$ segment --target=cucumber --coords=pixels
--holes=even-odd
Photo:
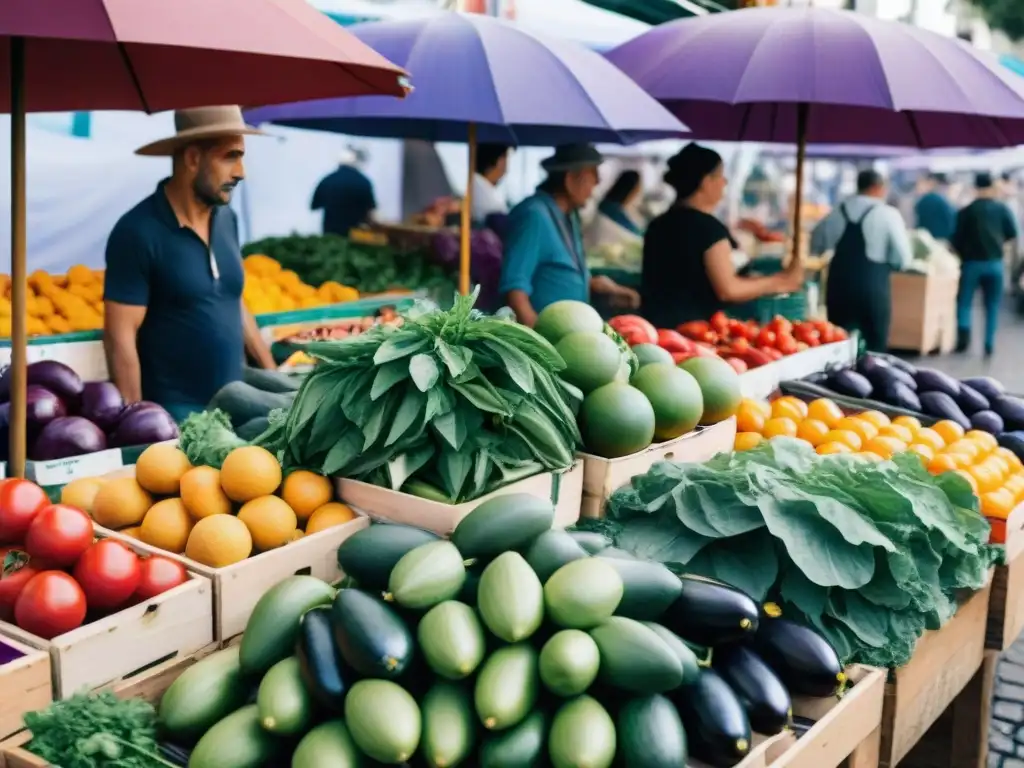
[[[441,489],[422,480],[416,479],[412,479],[405,482],[401,488],[402,492],[428,500],[449,505],[453,504],[453,499]]]
[[[765,735],[773,735],[779,733],[791,722],[792,704],[789,693],[777,676],[765,662],[746,646],[735,644],[717,648],[713,656],[713,667],[734,692],[745,710],[752,730]]]
[[[396,524],[373,524],[349,537],[338,547],[337,560],[340,568],[364,588],[383,591],[387,588],[390,575],[394,567],[403,556],[417,547],[440,539],[434,534],[418,528]]]
[[[402,675],[411,661],[414,651],[413,638],[405,622],[388,604],[366,593],[355,589],[342,589],[337,595],[331,609],[331,620],[336,648],[343,662],[361,676],[394,679]]]
[[[395,602],[408,609],[426,609],[458,595],[466,578],[465,566],[459,550],[449,541],[441,540],[422,545],[405,554],[395,566],[390,575],[385,600]]]
[[[617,615],[644,621],[648,620],[657,621],[678,598],[682,588],[679,577],[663,565],[659,563],[638,560],[634,561],[616,558],[608,558],[607,562],[617,571],[623,583],[623,596],[615,612]],[[602,553],[599,558],[606,557]]]
[[[284,736],[294,736],[305,732],[310,727],[313,711],[313,701],[303,681],[298,658],[290,657],[272,666],[264,676],[260,684],[257,696],[257,704],[261,726],[268,732]]]
[[[607,711],[594,698],[584,695],[566,702],[554,716],[549,737],[549,755],[554,768],[610,768],[615,755],[617,742],[615,725]]]
[[[300,624],[300,634],[296,646],[296,656],[300,664],[300,669],[304,682],[316,700],[329,711],[337,713],[341,712],[348,687],[345,674],[342,668],[334,641],[330,607],[325,606],[312,609],[304,615]]]
[[[159,721],[164,731],[177,740],[191,744],[219,721],[245,704],[250,694],[250,687],[242,675],[239,663],[239,646],[233,646],[209,655],[189,667],[172,683],[161,698],[159,708]]]
[[[575,541],[571,535],[562,530],[547,530],[534,539],[527,550],[525,556],[528,563],[535,572],[542,583],[546,582],[554,572],[567,563],[588,557],[587,552]]]
[[[213,725],[202,737],[191,752],[188,768],[260,768],[280,756],[284,742],[261,728],[257,704],[242,707]]]
[[[478,587],[477,606],[485,625],[497,637],[509,643],[514,643],[529,637],[537,630],[544,618],[544,590],[536,575],[520,554],[509,551],[499,556],[485,568]]]
[[[617,559],[631,561],[635,561],[639,558],[624,550],[614,546],[610,546],[601,550],[599,554],[602,557],[609,559]]]
[[[541,763],[547,730],[546,718],[542,712],[534,711],[517,725],[487,738],[480,751],[480,768],[533,768]]]
[[[586,691],[596,678],[601,660],[599,650],[595,642],[589,635],[582,631],[570,629],[561,631],[552,636],[544,645],[539,655],[539,672],[541,680],[547,689],[558,696],[569,697],[578,695]]]
[[[344,722],[340,720],[330,720],[315,727],[306,734],[297,745],[292,757],[291,768],[349,768],[363,768],[365,761],[356,746]]]
[[[345,701],[345,721],[353,740],[360,750],[373,759],[386,764],[402,763],[409,759],[420,745],[422,727],[422,716],[417,703],[407,691],[393,682],[382,680],[361,680],[353,685]]]
[[[441,682],[432,687],[422,701],[423,732],[421,742],[421,754],[431,768],[450,768],[462,764],[469,756],[474,746],[476,726],[474,720],[472,699],[466,690],[453,684]]]
[[[818,697],[833,696],[845,678],[839,658],[832,646],[814,630],[783,618],[763,617],[759,628],[751,641],[751,647],[779,677],[791,694]]]
[[[475,684],[474,698],[475,707],[480,720],[488,730],[501,730],[514,726],[527,716],[536,702],[538,683],[538,661],[536,651],[529,645],[521,643],[504,647],[496,651],[486,660],[481,668]]]
[[[683,667],[676,653],[652,630],[636,620],[613,616],[589,632],[599,648],[601,658],[599,677],[601,681],[611,686],[640,693],[660,693],[673,690],[681,684],[683,677]]]
[[[554,507],[550,501],[528,494],[517,493],[498,496],[477,505],[456,527],[451,536],[451,540],[465,558],[489,558],[525,545],[537,536],[552,527],[554,520]]]
[[[472,674],[483,660],[487,648],[483,628],[473,609],[461,602],[447,601],[432,608],[421,620],[417,629],[417,637],[420,649],[427,663],[433,671],[442,677],[453,680],[462,679]]]
[[[700,669],[699,659],[695,651],[677,635],[661,625],[651,622],[641,622],[656,633],[670,648],[679,659],[683,670],[683,679],[681,685],[688,685],[695,681]]]
[[[590,531],[568,531],[569,535],[590,555],[595,555],[612,545],[612,541],[602,534]]]
[[[720,582],[691,575],[680,576],[681,589],[679,596],[660,619],[661,623],[687,641],[702,646],[713,647],[751,637],[758,629],[759,616],[758,607],[750,597],[739,590]]]
[[[239,659],[242,671],[250,675],[262,675],[275,664],[292,654],[299,632],[301,618],[307,611],[317,606],[329,604],[334,597],[336,591],[323,581],[312,576],[298,575],[289,577],[275,585],[258,600],[242,636]]]
[[[730,768],[741,761],[749,752],[751,745],[751,731],[749,722],[742,706],[735,694],[725,681],[712,669],[702,669],[697,680],[691,685],[677,689],[670,697],[676,705],[687,735],[690,754],[716,768]]]
[[[548,618],[560,627],[584,629],[590,629],[612,616],[620,602],[623,594],[623,583],[615,568],[607,561],[596,557],[572,561],[558,569],[544,585],[544,602]]]
[[[678,768],[687,764],[687,748],[686,735],[682,722],[674,704],[662,695],[655,694],[629,700],[620,710],[617,721],[618,746],[620,761],[624,766],[642,766],[646,768]]]

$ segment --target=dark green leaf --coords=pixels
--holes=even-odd
[[[408,431],[415,426],[418,418],[422,413],[425,405],[425,395],[418,391],[410,388],[406,392],[397,410],[391,423],[391,428],[384,446],[390,446],[402,438],[407,436]]]
[[[387,468],[391,489],[398,491],[408,479],[429,462],[435,456],[435,449],[431,441],[425,440],[421,445],[410,449],[401,454],[388,463]]]
[[[374,365],[380,366],[388,362],[408,357],[428,346],[430,342],[427,337],[410,330],[402,330],[391,335],[378,349],[374,355],[373,360]]]
[[[467,426],[463,417],[464,409],[454,408],[446,414],[434,418],[431,423],[436,431],[448,444],[453,450],[458,451],[462,448],[467,436]]]
[[[518,349],[498,338],[483,341],[484,346],[495,354],[501,361],[504,369],[508,375],[525,394],[533,394],[535,390],[533,368],[530,358]]]
[[[421,353],[413,356],[409,363],[409,373],[417,387],[422,392],[426,392],[432,388],[438,379],[440,372],[436,362],[431,355]]]
[[[474,456],[465,452],[444,450],[438,458],[436,467],[446,490],[451,498],[458,499],[468,476],[474,464]]]
[[[361,432],[353,428],[349,428],[337,441],[328,453],[321,469],[323,475],[330,477],[342,473],[346,466],[359,455],[362,449],[363,439]]]
[[[404,358],[386,363],[377,368],[370,395],[370,399],[375,401],[397,384],[403,381],[410,376],[410,364]]]
[[[451,377],[456,378],[462,375],[470,364],[472,357],[472,351],[463,347],[455,347],[450,345],[442,339],[438,338],[435,342],[435,348],[442,361],[447,368]]]

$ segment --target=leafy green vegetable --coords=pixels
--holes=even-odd
[[[703,464],[660,463],[611,496],[607,509],[609,520],[600,532],[613,536],[616,545],[636,555],[730,583],[758,599],[774,601],[823,632],[845,661],[899,667],[908,661],[918,637],[927,629],[938,629],[957,609],[957,590],[983,587],[996,553],[987,543],[990,529],[966,480],[951,472],[932,478],[913,454],[898,455],[892,461],[873,463],[851,456],[819,456],[803,441],[778,437],[748,452],[721,454]]]
[[[180,429],[179,446],[194,467],[204,465],[219,469],[227,455],[236,448],[247,444],[232,429],[231,420],[225,412],[217,408],[192,414],[182,424]]]

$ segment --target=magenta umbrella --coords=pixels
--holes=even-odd
[[[12,358],[10,436],[11,474],[24,475],[26,440],[26,391],[25,112],[95,109],[155,111],[236,103],[255,105],[303,99],[364,95],[404,96],[404,72],[302,0],[3,0],[0,4],[0,55],[10,68],[0,82],[0,107],[12,114]]]

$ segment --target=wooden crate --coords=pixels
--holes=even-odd
[[[640,452],[614,459],[608,459],[585,453],[578,454],[583,460],[583,492],[580,516],[594,518],[603,517],[606,502],[614,491],[630,482],[633,477],[645,473],[658,461],[693,462],[704,462],[720,452],[732,451],[736,434],[736,421],[734,417],[709,427],[703,428],[666,442],[653,444]]]
[[[739,763],[732,768],[767,768],[771,765],[770,756],[776,753],[781,743],[785,742],[790,738],[789,734],[784,732],[773,736],[767,737],[760,734],[754,734],[752,740],[753,745],[749,754]],[[706,764],[701,761],[692,758],[687,761],[687,768],[709,768]]]
[[[890,671],[884,701],[880,763],[881,768],[891,768],[899,764],[942,714],[969,684],[983,664],[986,621],[991,584],[989,583],[962,604],[955,617],[939,630],[926,632],[919,640],[911,661],[904,666]]]
[[[104,534],[133,544],[144,551],[177,560],[193,573],[209,579],[213,586],[213,640],[223,645],[242,633],[257,602],[271,587],[289,576],[301,574],[311,575],[328,582],[335,582],[344,576],[338,565],[336,555],[339,545],[351,535],[368,526],[369,520],[364,516],[352,521],[300,539],[280,548],[264,552],[224,568],[211,568],[181,555],[165,552],[112,531],[102,529]]]
[[[926,275],[907,273],[893,273],[891,277],[892,309],[888,346],[892,349],[913,350],[924,356],[934,351],[948,353],[954,348],[956,339],[956,298],[960,274]]]
[[[373,519],[419,527],[443,536],[449,536],[460,521],[482,502],[513,493],[524,493],[551,499],[555,506],[555,526],[562,528],[569,527],[579,520],[583,489],[584,467],[582,460],[577,460],[571,469],[562,473],[543,473],[512,483],[478,499],[460,504],[445,504],[359,481],[340,478],[335,480],[337,496],[346,503],[363,511]]]
[[[42,709],[52,701],[51,684],[51,667],[49,653],[3,637],[0,642],[21,654],[21,656],[0,667],[0,741],[23,728],[23,715],[27,712]]]
[[[1002,651],[1010,647],[1024,629],[1024,503],[1014,509],[1006,520],[1005,545],[1005,564],[996,566],[993,577],[986,633],[986,648]]]

